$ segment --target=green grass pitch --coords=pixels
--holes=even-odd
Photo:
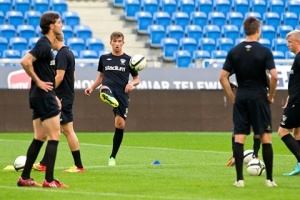
[[[77,133],[80,143],[82,160],[86,171],[82,173],[64,173],[63,170],[73,165],[73,160],[65,136],[62,135],[59,145],[55,170],[55,177],[70,187],[66,189],[54,189],[17,187],[16,182],[21,172],[2,170],[5,166],[12,165],[15,158],[20,155],[25,155],[33,136],[33,133],[0,133],[0,150],[1,154],[0,161],[0,199],[62,199],[66,200],[93,199],[118,200],[122,199],[129,200],[134,199],[181,200],[189,200],[198,199],[202,200],[261,199],[292,199],[296,197],[299,186],[300,176],[288,177],[281,175],[292,170],[296,164],[296,160],[274,131],[273,136],[274,162],[274,179],[279,186],[275,188],[268,188],[264,185],[265,175],[255,177],[247,175],[246,166],[244,167],[245,183],[245,188],[235,188],[233,184],[235,177],[235,167],[226,167],[227,160],[231,157],[231,132],[222,133],[204,132],[199,133],[189,132],[165,132],[161,133],[155,132],[130,132],[124,134],[124,139],[117,157],[117,166],[113,167],[106,166],[110,152],[113,133]],[[44,180],[44,172],[33,171],[30,176],[40,183]],[[245,149],[252,149],[252,135],[247,138]],[[154,160],[162,161],[162,165],[151,165]],[[45,146],[44,144],[37,161],[42,158]],[[259,155],[261,159],[261,149]]]

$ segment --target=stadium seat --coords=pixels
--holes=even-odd
[[[251,16],[257,18],[258,20],[262,20],[262,14],[261,14],[258,12],[247,12],[246,14],[245,12],[244,18],[250,17]]]
[[[211,12],[208,14],[208,18],[209,24],[214,25],[216,25],[220,27],[225,24],[226,24],[226,18],[224,13],[222,12]]]
[[[14,11],[20,11],[23,15],[24,16],[27,11],[31,10],[31,1],[29,0],[13,0],[12,3],[13,1],[12,5],[14,9]]]
[[[261,15],[267,11],[267,4],[265,0],[250,0],[249,5],[251,13],[252,12],[256,12],[260,14]]]
[[[275,51],[280,51],[284,52],[289,51],[288,47],[287,46],[287,40],[284,38],[274,38],[272,41],[272,49]]]
[[[150,12],[140,11],[138,12],[137,12],[135,17],[136,19],[136,27],[137,33],[142,34],[147,34],[148,26],[152,24],[152,14]]]
[[[8,43],[8,42],[7,38],[3,37],[0,36],[0,57],[1,59],[3,50],[5,50],[9,48]]]
[[[27,39],[22,37],[12,37],[11,39],[10,37],[9,44],[10,49],[18,50],[21,51],[25,49],[27,49],[28,45]]]
[[[179,44],[179,40],[184,37],[184,30],[181,26],[177,25],[170,25],[168,26],[167,27],[166,31],[166,35],[168,38],[172,38],[177,40]]]
[[[278,13],[270,12],[265,12],[263,15],[263,21],[265,25],[273,25],[271,26],[276,27],[280,25],[281,23],[280,15]]]
[[[192,38],[184,37],[179,40],[179,50],[185,50],[189,52],[191,56],[192,54],[193,56],[193,51],[198,50],[198,43],[196,39]]]
[[[4,24],[5,22],[5,16],[3,12],[1,10],[0,13],[0,24]]]
[[[37,26],[39,26],[40,22],[41,12],[32,10],[30,11],[25,12],[24,19],[25,24],[30,25],[31,25],[35,28]]]
[[[240,37],[240,33],[238,27],[235,25],[223,25],[221,28],[221,34],[223,38],[231,38],[232,40],[236,40],[235,39]]]
[[[228,52],[233,48],[234,44],[233,39],[229,38],[218,38],[216,41],[216,49],[219,50],[226,50],[224,51]]]
[[[149,43],[150,47],[156,48],[160,47],[161,43],[161,39],[165,37],[165,30],[164,26],[160,25],[151,25],[149,26],[148,27],[148,31]]]
[[[158,0],[140,0],[141,4],[140,7],[140,11],[147,12],[151,14],[152,17],[154,13],[159,11],[159,5]]]
[[[271,41],[272,39],[277,37],[277,33],[275,28],[273,26],[269,25],[262,25],[261,28],[261,36],[262,38],[266,38],[270,40]]]
[[[99,58],[97,52],[94,50],[82,50],[81,49],[79,58],[94,59],[95,59]]]
[[[33,37],[29,39],[28,44],[28,49],[32,49],[36,44],[37,42],[40,38],[41,37]]]
[[[189,16],[192,12],[196,11],[195,6],[194,0],[178,0],[177,6],[178,4],[177,9],[178,11],[187,13]]]
[[[269,39],[265,38],[261,38],[257,41],[260,43],[264,46],[270,49],[271,51],[272,46],[271,41]]]
[[[232,7],[234,12],[244,13],[249,12],[249,1],[247,0],[232,0]]]
[[[80,25],[80,18],[77,12],[71,11],[66,11],[68,12],[63,12],[62,17],[62,21],[64,25],[67,25],[72,27],[72,30],[76,25]]]
[[[140,9],[140,4],[139,0],[124,0],[124,6],[123,4],[124,12],[125,16],[124,16],[126,20],[130,21],[134,21],[135,19],[135,13],[139,11]]]
[[[97,52],[102,51],[100,50],[104,50],[104,42],[99,38],[87,38],[86,41],[86,47],[85,49],[89,50],[93,50]]]
[[[244,39],[246,38],[236,38],[235,41],[235,45],[236,45],[246,40]]]
[[[164,61],[174,61],[174,56],[173,58],[174,52],[178,50],[179,44],[177,40],[173,38],[164,38],[161,40],[162,54],[163,52],[162,57]]]
[[[75,59],[78,58],[79,58],[79,53],[77,51],[73,50],[71,50],[73,54]]]
[[[174,25],[178,25],[182,27],[184,31],[186,25],[188,25],[190,20],[189,19],[189,15],[187,13],[181,12],[175,12],[174,14],[173,12],[172,18],[171,18]]]
[[[73,30],[74,36],[79,38],[83,38],[85,40],[88,38],[92,38],[93,36],[92,30],[91,30],[90,26],[84,25],[76,25]]]
[[[6,13],[6,12],[11,11],[13,9],[12,5],[12,1],[10,0],[1,0],[0,3],[1,10],[3,13],[5,17]]]
[[[214,0],[213,3],[213,9],[218,12],[227,13],[231,11],[231,0]]]
[[[292,12],[285,12],[281,14],[281,21],[283,25],[289,25],[293,27],[295,27],[299,24],[299,20],[297,14]]]
[[[285,5],[283,0],[274,0],[270,1],[271,0],[267,1],[267,8],[269,12],[281,13],[285,12]]]
[[[163,12],[167,12],[171,17],[173,13],[177,11],[177,1],[175,0],[160,0],[159,2],[160,10]]]
[[[123,0],[112,0],[112,5],[115,7],[121,8],[123,5]]]
[[[211,58],[210,53],[209,51],[201,50],[197,50],[193,52],[193,57],[192,57],[194,61],[198,59],[209,59]]]
[[[206,13],[199,11],[194,11],[196,12],[192,12],[190,15],[190,24],[195,25],[199,25],[197,26],[203,27],[203,26],[208,24],[207,21],[208,20],[207,15]]]
[[[244,17],[242,13],[238,12],[230,12],[226,14],[226,20],[229,25],[237,25],[235,26],[240,27],[244,20]]]
[[[285,58],[288,59],[294,59],[295,58],[295,54],[289,51],[286,51],[285,54]]]
[[[283,52],[281,51],[272,51],[274,59],[285,59],[285,56]]]
[[[47,12],[49,9],[50,11],[49,4],[48,0],[32,0],[31,3],[33,10],[38,11],[42,14],[45,12]]]
[[[24,18],[22,12],[18,11],[8,11],[7,13],[6,11],[6,15],[5,17],[7,24],[13,25],[16,28],[18,25],[23,24],[24,20]]]
[[[68,25],[64,25],[62,28],[62,32],[64,33],[64,38],[68,38],[75,37],[73,31],[72,27]]]
[[[172,24],[172,22],[170,14],[167,12],[156,12],[155,14],[154,12],[152,24],[159,25],[163,26],[166,30],[166,27]]]
[[[294,30],[292,26],[288,25],[281,25],[277,27],[277,37],[281,38],[285,38],[288,33],[293,30]]]
[[[208,13],[213,11],[213,4],[212,0],[196,0],[196,4],[195,4],[197,12],[198,11],[200,11],[205,13],[208,14]]]
[[[42,35],[40,26],[36,26],[35,32],[36,30],[36,35],[37,37],[41,37],[44,35]]]
[[[200,50],[208,51],[210,53],[214,50],[216,50],[216,41],[212,38],[200,38],[198,41],[198,45]]]
[[[174,52],[174,59],[175,63],[178,68],[188,68],[190,65],[192,61],[192,57],[189,51],[183,50],[178,50]]]
[[[34,37],[36,36],[35,29],[32,25],[18,25],[17,30],[17,35],[18,37],[22,37],[26,38],[27,41],[29,41],[29,38]]]
[[[31,49],[24,49],[26,50],[22,50],[21,53],[21,57],[25,56],[30,50]]]
[[[211,58],[214,59],[226,59],[226,57],[228,53],[227,51],[221,50],[213,50],[211,53]]]
[[[1,24],[0,25],[0,36],[7,38],[8,40],[12,37],[15,37],[16,35],[16,29],[13,25]]]
[[[11,49],[5,49],[7,50],[3,50],[3,54],[2,57],[5,58],[13,58],[11,59],[17,58],[21,58],[21,52],[19,50]]]
[[[99,51],[98,54],[99,57],[102,55],[111,53],[111,51],[105,50],[101,50],[103,51]]]
[[[80,51],[85,49],[85,42],[83,38],[78,38],[75,37],[71,38],[67,38],[67,45],[70,49],[80,52]]]
[[[219,27],[220,26],[214,25],[205,25],[203,28],[203,36],[207,38],[211,38],[216,39],[221,37],[221,31]]]
[[[63,14],[61,13],[68,11],[68,6],[66,0],[49,0],[49,6],[53,12],[54,11],[60,13],[61,16]]]
[[[285,4],[286,11],[290,12],[299,13],[300,7],[300,1],[298,0],[286,0],[286,6]]]
[[[203,32],[201,26],[195,25],[187,25],[185,28],[185,36],[190,38],[194,38],[196,41],[200,38],[201,38],[203,34],[201,33]]]

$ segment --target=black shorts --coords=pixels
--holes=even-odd
[[[62,99],[61,102],[62,106],[60,118],[60,124],[63,125],[73,121],[73,110],[72,112],[73,102],[74,102],[73,99]]]
[[[115,115],[119,115],[125,120],[126,120],[128,112],[129,102],[130,101],[129,96],[127,93],[117,93],[113,92],[114,97],[116,98],[119,103],[119,106],[113,109],[113,111]]]
[[[240,98],[240,97],[235,99],[235,102],[233,108],[234,135],[235,134],[245,134],[249,135],[252,127],[253,131],[255,135],[260,135],[264,133],[271,133],[272,131],[271,116],[271,112],[270,105],[268,101],[263,99],[254,99]]]
[[[287,129],[290,129],[300,127],[300,104],[298,103],[292,104],[294,103],[288,103],[286,108],[284,109],[280,124],[280,127]]]
[[[30,101],[30,107],[33,111],[33,115],[32,118],[33,120],[39,118],[43,121],[46,119],[51,118],[59,114],[60,112],[55,96],[53,96],[48,97],[31,97],[29,101]]]

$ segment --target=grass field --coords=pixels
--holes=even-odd
[[[111,149],[112,133],[77,133],[80,142],[82,158],[86,171],[79,174],[62,173],[62,170],[73,165],[73,161],[65,137],[61,136],[56,163],[55,177],[70,187],[66,189],[23,188],[17,187],[16,182],[21,172],[0,170],[0,199],[70,199],[106,199],[110,200],[125,199],[181,199],[186,200],[199,199],[204,200],[223,199],[294,199],[297,195],[296,191],[299,187],[300,176],[286,177],[281,174],[291,171],[294,167],[296,161],[275,132],[273,136],[274,162],[274,179],[279,186],[275,188],[268,188],[264,186],[265,176],[255,177],[249,176],[244,167],[245,181],[245,188],[235,188],[233,184],[235,177],[235,167],[226,167],[227,162],[231,155],[230,133],[210,133],[206,132],[200,133],[174,133],[170,132],[158,133],[147,132],[135,133],[125,133],[124,139],[117,158],[117,166],[108,168],[107,163]],[[1,133],[0,138],[0,150],[1,154],[0,165],[1,169],[8,165],[12,165],[15,158],[20,155],[25,155],[32,138],[32,133]],[[44,179],[44,172],[37,172],[33,171],[31,175],[40,184]],[[244,149],[252,149],[252,136],[248,136]],[[154,160],[162,161],[162,165],[151,165]],[[38,157],[38,161],[42,158],[45,145]]]

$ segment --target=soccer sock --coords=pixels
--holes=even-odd
[[[48,140],[48,143],[47,143],[45,155],[47,155],[46,160],[47,160],[47,164],[45,178],[47,182],[51,182],[54,181],[54,169],[56,157],[57,151],[57,149],[59,141],[53,140]]]
[[[297,160],[297,162],[300,162],[300,147],[298,143],[295,139],[291,134],[288,134],[286,135],[281,138],[282,140],[291,152],[293,153]]]
[[[258,153],[260,148],[260,144],[261,144],[260,138],[254,138],[253,141],[254,142],[253,145],[253,149],[254,151],[253,156],[256,158],[258,158]]]
[[[266,179],[268,179],[272,181],[273,181],[272,172],[273,174],[273,153],[272,144],[268,143],[266,144],[262,144],[262,154],[266,169]]]
[[[234,143],[235,139],[234,135],[232,135],[231,139],[232,149],[232,153],[233,151],[234,152]],[[233,158],[234,157],[234,153],[233,154]]]
[[[243,158],[244,144],[239,143],[235,142],[234,145],[234,151],[235,163],[236,169],[237,181],[240,180],[244,180],[243,175]]]
[[[27,152],[27,157],[24,169],[23,170],[21,177],[24,179],[29,179],[30,177],[30,173],[33,165],[43,144],[43,142],[39,140],[33,139],[33,140],[30,145]]]
[[[81,160],[80,150],[76,150],[78,151],[73,151],[71,152],[74,160],[75,165],[79,168],[83,168],[83,166]]]
[[[118,151],[123,139],[124,129],[121,129],[115,128],[115,132],[114,136],[113,141],[112,153],[111,153],[110,157],[116,158],[116,155]]]

